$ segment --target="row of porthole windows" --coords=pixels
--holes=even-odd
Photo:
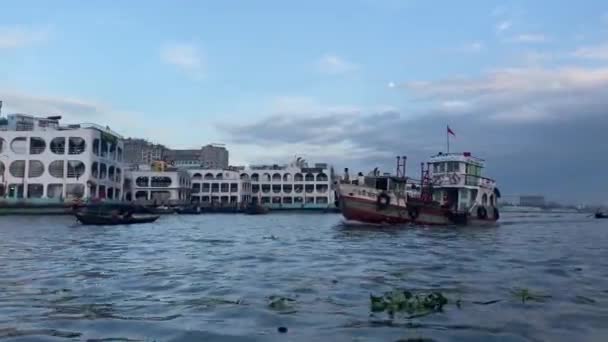
[[[328,198],[319,196],[320,197],[282,197],[278,196],[272,197],[266,196],[260,198],[261,204],[306,204],[328,204],[329,202]],[[207,203],[213,201],[220,201],[225,202],[221,200],[229,196],[192,196],[193,202],[198,202]],[[235,199],[234,202],[236,202],[237,195],[230,197]],[[253,197],[253,200],[257,202],[259,198]]]
[[[10,198],[24,198],[24,184],[9,184],[7,189],[5,189],[4,184],[0,184],[0,196],[7,196]],[[82,198],[84,195],[85,188],[83,184],[66,184],[65,192],[66,191],[65,197],[69,198],[73,197],[76,198]],[[42,198],[44,195],[44,184],[39,184],[31,183],[27,185],[27,191],[26,198]],[[63,184],[51,184],[53,183],[47,185],[46,198],[62,198],[63,194]]]
[[[243,180],[260,181],[260,180],[270,182],[270,181],[275,182],[289,182],[293,181],[298,182],[307,181],[305,182],[318,181],[328,181],[328,177],[326,174],[322,173],[315,175],[311,173],[304,174],[298,173],[292,176],[289,172],[282,175],[279,173],[274,173],[272,176],[268,173],[263,173],[260,179],[260,174],[254,173],[250,175],[246,173],[242,173],[239,177]],[[212,180],[216,179],[219,180],[224,179],[224,173],[219,173],[215,175],[212,173],[206,173],[204,176],[200,173],[195,173],[192,177],[193,180]]]
[[[201,183],[203,184],[197,183],[192,184],[192,192],[195,193],[201,192],[206,193],[210,192],[215,193],[219,192],[224,193],[233,193],[239,191],[239,184],[237,183]],[[243,185],[244,191],[248,184]]]
[[[135,179],[135,183],[137,187],[169,187],[172,185],[173,181],[171,177],[163,176],[155,176],[151,177],[145,176],[140,176]],[[186,179],[180,178],[180,185],[185,186],[189,186],[189,182]]]
[[[63,161],[54,161],[49,164],[48,171],[51,176],[57,178],[63,178],[65,165],[67,164],[67,173],[64,177],[71,178],[78,178],[85,173],[85,166],[83,162],[74,160],[71,160],[66,163]],[[26,160],[14,160],[9,166],[9,171],[10,175],[16,178],[25,178],[25,172]],[[45,166],[40,160],[29,160],[28,171],[28,178],[36,178],[42,176],[45,170]],[[4,174],[5,170],[5,165],[0,161],[0,174]]]
[[[123,152],[121,148],[116,146],[116,144],[109,144],[104,140],[94,139],[93,146],[93,154],[100,156],[105,157],[109,154],[112,159],[121,161]],[[86,149],[86,142],[83,138],[77,137],[67,137],[67,154],[74,155],[82,154]],[[46,149],[47,143],[43,138],[39,137],[29,137],[29,155],[43,154]],[[10,146],[11,151],[16,154],[28,154],[28,137],[16,137],[11,141]],[[52,153],[63,156],[66,152],[66,137],[56,137],[51,140],[49,148]],[[7,144],[4,139],[0,138],[0,153],[4,152]]]
[[[256,194],[260,192],[265,193],[270,193],[271,191],[274,193],[291,193],[292,191],[296,193],[303,193],[301,192],[311,193],[315,192],[315,190],[319,193],[326,193],[329,189],[328,185],[324,184],[313,184],[299,185],[283,184],[282,186],[277,184],[272,185],[268,184],[252,184],[252,193]]]

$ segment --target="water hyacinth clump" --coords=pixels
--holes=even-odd
[[[386,312],[392,315],[393,314],[399,312],[404,312],[410,314],[422,314],[442,311],[444,305],[448,304],[448,300],[444,295],[439,292],[433,292],[425,295],[423,294],[413,294],[412,292],[405,290],[396,290],[387,292],[382,296],[378,296],[370,295],[371,309],[372,312]]]

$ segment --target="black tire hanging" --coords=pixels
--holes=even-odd
[[[383,192],[384,193],[379,194],[377,198],[377,206],[378,210],[384,210],[388,208],[391,200],[389,195]]]
[[[408,209],[408,214],[411,220],[414,221],[418,218],[419,214],[419,208],[417,207],[411,207],[409,208]]]
[[[479,206],[477,210],[477,217],[480,219],[486,219],[487,217],[487,211],[485,207],[481,206]]]

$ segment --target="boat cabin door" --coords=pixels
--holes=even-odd
[[[443,197],[442,204],[447,207],[453,210],[458,210],[459,198],[459,189],[455,188],[447,188],[443,189]]]

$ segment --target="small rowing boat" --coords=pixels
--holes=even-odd
[[[159,218],[159,215],[144,214],[126,215],[99,214],[97,213],[76,213],[75,216],[79,222],[85,225],[126,225],[147,223],[151,223],[155,221]]]

